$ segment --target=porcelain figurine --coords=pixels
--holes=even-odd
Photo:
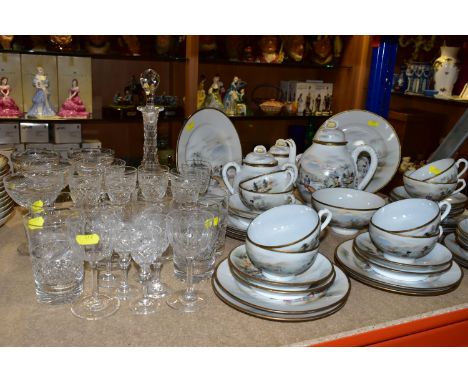
[[[73,78],[72,82],[68,97],[62,105],[57,115],[64,118],[88,118],[89,114],[86,109],[79,95],[80,90],[78,86],[78,80]]]
[[[344,133],[336,127],[336,122],[329,120],[326,125],[319,129],[313,140],[313,144],[306,151],[301,157],[299,163],[299,173],[297,181],[297,186],[304,199],[309,202],[311,199],[311,194],[317,190],[325,188],[342,187],[362,190],[366,187],[376,171],[378,160],[375,150],[371,147],[366,145],[358,146],[350,155],[347,151],[345,137]],[[365,177],[360,182],[358,179],[358,170],[357,166],[358,158],[361,153],[366,153],[371,157],[369,169]]]
[[[213,77],[213,82],[209,89],[207,94],[205,103],[205,107],[210,107],[222,110],[224,109],[223,102],[222,103],[223,84],[220,80],[219,74]]]
[[[242,181],[256,176],[290,168],[294,171],[294,178],[297,178],[297,168],[295,164],[291,163],[287,163],[283,165],[279,165],[278,162],[272,154],[268,153],[264,146],[259,145],[254,148],[253,152],[249,153],[243,160],[242,166],[235,162],[230,162],[224,165],[222,171],[223,181],[231,194],[237,194],[239,191],[239,183]],[[232,185],[228,173],[230,169],[234,169],[235,173]]]
[[[232,116],[236,115],[236,105],[239,99],[239,79],[236,75],[232,81],[225,94],[223,103],[225,112],[228,116]]]
[[[11,87],[8,83],[8,77],[0,77],[0,117],[9,118],[16,118],[21,116],[21,112],[15,102],[10,96]]]
[[[35,75],[33,79],[33,85],[36,89],[35,93],[32,100],[33,104],[29,111],[27,112],[26,116],[34,118],[49,117],[57,115],[49,103],[50,92],[49,94],[49,81],[47,76],[45,73],[43,68],[39,66]]]
[[[14,37],[13,35],[0,35],[0,46],[1,46],[3,50],[11,50],[12,48],[12,44]]]
[[[284,54],[280,48],[279,50],[279,39],[275,36],[262,36],[259,41],[258,44],[261,50],[261,54],[257,58],[257,62],[268,63],[282,63],[284,56]]]
[[[304,50],[305,40],[303,35],[292,35],[290,36],[284,36],[283,40],[285,49],[286,57],[291,60],[295,62],[301,62],[303,58],[304,54]]]
[[[206,78],[203,74],[200,78],[200,81],[198,86],[197,95],[197,109],[200,109],[204,107],[206,99],[206,97],[205,86]]]
[[[270,147],[269,153],[273,155],[278,162],[279,166],[288,163],[296,164],[296,145],[294,140],[290,139],[284,140],[286,139],[278,139],[274,146]]]

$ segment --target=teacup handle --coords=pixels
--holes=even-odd
[[[451,208],[451,204],[447,201],[444,200],[438,203],[440,209],[442,212],[442,206],[446,206],[443,213],[441,212],[441,222],[445,219],[450,212]]]
[[[458,173],[457,178],[459,178],[467,171],[468,167],[468,162],[466,159],[462,158],[458,160],[457,160],[455,164],[457,169],[459,169],[460,165],[460,164],[464,164],[463,170]]]
[[[463,190],[466,186],[466,181],[463,179],[458,179],[457,184],[457,185],[461,183],[461,187],[460,185],[451,195],[457,194],[458,193]]]
[[[332,216],[332,214],[330,210],[326,209],[322,209],[318,211],[318,215],[321,222],[324,215],[326,215],[326,217],[325,221],[323,221],[320,228],[322,232],[327,226],[331,220]]]
[[[363,190],[368,184],[374,175],[377,168],[378,160],[377,154],[373,148],[367,145],[363,145],[356,147],[353,151],[351,155],[353,159],[356,171],[356,177],[357,175],[357,164],[358,158],[361,153],[365,152],[369,154],[371,159],[370,166],[369,170],[366,175],[357,186],[357,190]]]
[[[295,204],[296,200],[294,196],[295,195],[290,194],[292,195],[288,195],[289,203],[287,204],[293,205],[291,204]]]
[[[443,228],[440,224],[439,226],[439,234],[438,238],[440,239],[443,235],[444,233]]]
[[[228,175],[227,173],[230,168],[235,168],[236,172],[236,176],[240,170],[241,168],[239,164],[235,162],[230,162],[226,164],[225,164],[222,169],[222,174],[223,180],[226,186],[231,194],[235,194],[235,189],[234,191],[233,185],[230,184]]]
[[[289,175],[290,178],[285,188],[287,191],[295,182],[297,177],[292,168],[288,168],[284,171]]]
[[[298,174],[297,166],[295,164],[289,163],[285,163],[279,168],[282,170],[290,169],[292,171],[293,179],[293,183],[296,181]]]

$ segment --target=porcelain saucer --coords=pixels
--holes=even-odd
[[[248,256],[246,250],[245,245],[240,245],[232,250],[228,256],[228,260],[231,267],[240,274],[246,278],[258,281],[263,284],[279,287],[284,290],[300,290],[309,289],[313,286],[317,286],[323,284],[332,274],[334,269],[331,261],[319,252],[313,265],[306,271],[290,280],[280,281],[271,280],[262,273],[258,268],[253,265]]]
[[[215,295],[223,302],[234,309],[251,316],[273,321],[290,322],[302,322],[315,320],[326,317],[340,310],[345,304],[346,300],[340,303],[318,312],[291,314],[274,313],[252,307],[242,303],[232,297],[221,289],[214,278],[212,278],[212,284]]]
[[[298,291],[296,290],[284,290],[280,288],[276,288],[252,279],[247,278],[236,272],[234,268],[230,266],[230,270],[233,276],[239,281],[239,285],[248,291],[252,288],[256,290],[256,292],[268,298],[289,300],[293,299],[306,298],[313,294],[322,293],[332,285],[336,276],[335,272],[321,285]]]
[[[219,263],[214,273],[214,277],[220,289],[237,301],[254,308],[274,313],[295,314],[318,312],[340,303],[344,301],[348,295],[350,287],[349,279],[339,268],[335,267],[336,277],[334,283],[325,291],[319,296],[313,294],[310,298],[290,300],[269,299],[260,294],[253,288],[248,293],[240,287],[239,283],[231,273],[227,259]]]
[[[230,214],[228,216],[227,223],[227,227],[229,227],[240,232],[246,232],[248,227],[250,224],[252,220],[240,217],[236,215]]]
[[[367,263],[356,257],[352,249],[352,239],[339,245],[336,250],[335,255],[335,260],[349,275],[357,280],[375,287],[386,290],[399,293],[417,295],[430,295],[446,293],[456,288],[459,284],[463,276],[463,272],[455,262],[452,262],[452,266],[447,270],[436,275],[430,275],[422,281],[414,282],[410,282],[402,280],[396,280],[385,276],[377,272]]]
[[[390,192],[390,196],[394,201],[411,198],[411,196],[409,195],[403,185],[398,187],[396,187]]]
[[[420,258],[409,258],[390,255],[379,250],[373,243],[370,238],[369,232],[364,232],[356,237],[354,241],[356,248],[370,256],[386,263],[409,267],[427,269],[427,267],[436,268],[437,270],[446,268],[452,259],[451,253],[442,245],[436,242],[434,249],[426,255]]]
[[[234,194],[229,196],[229,211],[236,215],[237,216],[252,220],[256,217],[262,212],[260,211],[255,211],[251,210],[246,206],[243,204],[240,198],[239,194]]]
[[[457,242],[456,239],[455,233],[450,233],[452,234],[447,235],[444,240],[444,243],[447,247],[453,254],[454,255],[454,259],[467,269],[468,267],[468,251],[463,249]]]

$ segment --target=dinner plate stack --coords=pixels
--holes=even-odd
[[[10,173],[10,167],[8,163],[8,158],[0,153],[0,227],[4,225],[8,219],[13,213],[14,207],[14,203],[7,193],[4,187],[3,178]]]
[[[214,292],[223,302],[237,310],[253,316],[271,320],[292,322],[299,321],[309,321],[325,317],[334,313],[343,307],[346,302],[350,288],[349,278],[337,267],[332,264],[326,257],[319,253],[311,267],[304,272],[284,280],[273,279],[266,275],[253,264],[247,254],[246,245],[242,245],[232,250],[228,257],[217,266],[212,281]]]
[[[455,261],[463,267],[468,268],[468,218],[463,218],[457,225],[454,233],[448,234],[443,242],[452,253]]]
[[[447,217],[443,220],[441,224],[445,235],[447,235],[455,232],[455,229],[459,221],[463,219],[468,216],[468,210],[465,209],[467,198],[463,193],[458,193],[443,199],[451,204],[451,208],[450,212]],[[407,199],[412,197],[407,193],[403,185],[395,188],[390,192],[389,197],[391,202]]]
[[[391,255],[383,252],[376,247],[370,238],[369,232],[358,235],[355,239],[349,240],[339,245],[336,250],[335,257],[336,263],[342,267],[349,276],[365,284],[380,289],[401,294],[414,295],[437,295],[449,292],[457,288],[462,278],[463,273],[459,266],[453,261],[451,252],[441,244],[437,243],[432,251],[420,258],[413,258]]]
[[[230,237],[238,240],[245,241],[247,228],[253,219],[259,215],[262,211],[255,211],[251,210],[244,205],[241,200],[239,194],[235,194],[230,196],[229,201],[228,220],[227,231],[227,235]]]

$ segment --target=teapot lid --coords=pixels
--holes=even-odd
[[[278,164],[277,160],[274,158],[272,154],[268,153],[265,147],[261,145],[257,145],[252,152],[246,155],[243,162],[244,164],[257,166],[255,165],[272,166],[277,166]]]
[[[337,128],[337,122],[331,120],[326,121],[324,126],[319,129],[314,137],[313,142],[315,143],[329,145],[346,145],[347,143],[344,132]]]
[[[289,150],[290,152],[289,146],[285,140],[283,139],[278,139],[275,144],[275,145],[270,147],[269,152],[274,155],[289,155]]]

